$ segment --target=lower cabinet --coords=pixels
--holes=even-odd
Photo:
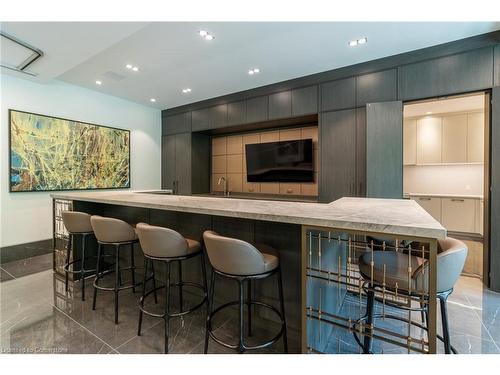
[[[162,188],[176,190],[178,194],[191,194],[191,133],[184,133],[180,134],[164,136],[162,142]]]
[[[483,199],[477,198],[446,197],[424,196],[412,196],[411,199],[415,200],[420,205],[432,216],[444,226],[448,231],[455,232],[479,234],[483,235],[483,214],[484,206]]]

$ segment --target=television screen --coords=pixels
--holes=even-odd
[[[274,142],[255,144],[246,144],[246,151],[247,181],[250,182],[314,182],[313,147],[312,139]]]

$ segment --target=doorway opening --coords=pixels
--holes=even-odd
[[[467,244],[469,250],[463,274],[483,279],[488,258],[487,233],[485,234],[488,218],[487,192],[489,184],[488,162],[489,138],[489,93],[482,92],[408,103],[404,103],[403,136],[403,192],[405,197],[416,201],[448,230],[449,236],[461,239]]]

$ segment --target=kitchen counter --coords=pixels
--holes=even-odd
[[[51,194],[51,198],[90,202],[182,212],[267,221],[334,228],[368,232],[374,232],[393,235],[401,235],[442,239],[446,237],[446,230],[430,215],[414,201],[402,199],[342,198],[328,204],[263,200],[255,200],[201,196],[190,196],[147,194],[130,191],[126,192],[59,192]]]
[[[421,193],[405,193],[405,196],[410,197],[431,197],[452,198],[473,199],[483,199],[483,195],[476,195],[470,194],[472,195],[464,194],[435,194],[429,193],[431,194]]]

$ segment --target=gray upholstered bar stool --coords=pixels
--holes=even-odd
[[[154,317],[163,318],[165,323],[164,334],[164,352],[168,354],[169,330],[169,326],[170,318],[177,317],[181,317],[194,311],[202,306],[207,300],[207,289],[206,272],[204,256],[200,242],[188,238],[184,238],[181,234],[171,229],[162,227],[154,226],[140,222],[136,227],[137,232],[144,255],[144,267],[142,296],[139,301],[139,313],[138,334],[140,337],[142,323],[143,313]],[[197,256],[199,256],[202,272],[203,284],[188,282],[182,280],[182,262]],[[157,314],[147,311],[144,307],[144,301],[147,296],[165,287],[165,308],[163,314]],[[194,306],[188,309],[184,310],[183,293],[183,287],[187,286],[201,289],[203,293],[203,298]],[[166,278],[165,284],[158,287],[155,284],[153,264],[154,261],[159,262],[163,262],[165,266]],[[172,286],[179,288],[179,311],[175,313],[171,311],[170,303],[171,295],[170,291]],[[179,279],[178,283],[171,283],[171,262],[177,262]],[[152,278],[153,282],[153,289],[146,292],[146,282]],[[152,274],[149,278],[147,275],[149,263],[151,266]]]
[[[372,253],[368,251],[359,257],[359,267],[362,277],[366,280],[364,288],[367,294],[367,307],[365,316],[358,321],[363,321],[368,325],[372,325],[374,319],[382,316],[374,314],[374,301],[380,299],[374,294],[381,291],[385,284],[385,288],[394,291],[397,286],[398,294],[422,298],[428,291],[428,261],[421,257],[411,255],[406,252],[386,251],[374,251],[372,260]],[[445,354],[456,353],[455,349],[451,346],[450,341],[447,310],[447,297],[453,292],[453,288],[463,269],[468,251],[467,246],[463,242],[448,236],[446,239],[438,241],[437,268],[437,297],[440,303],[443,336],[437,335],[438,339],[444,342]],[[369,329],[365,329],[364,341],[362,344],[355,330],[354,335],[358,344],[362,346],[364,353],[370,353],[372,348],[372,339]],[[428,317],[428,306],[412,307],[404,307],[400,305],[385,302],[391,306],[412,311],[423,311]],[[384,314],[386,318],[398,319],[409,323],[405,318]],[[428,327],[412,321],[411,324],[427,330]],[[411,278],[408,278],[408,268],[410,264],[412,269]],[[429,319],[425,319],[427,325]]]
[[[86,256],[85,252],[86,248],[87,237],[93,235],[93,231],[90,220],[91,215],[82,212],[72,211],[63,211],[62,216],[63,222],[68,232],[69,237],[67,247],[66,261],[64,266],[65,276],[65,290],[68,291],[69,273],[80,275],[81,287],[81,298],[83,302],[85,299],[85,276],[91,272],[95,272],[95,269],[85,269]],[[81,236],[82,245],[80,258],[70,261],[71,255],[74,245],[74,240],[76,236]],[[80,263],[80,269],[75,270],[75,263]],[[73,269],[69,269],[72,265]]]
[[[212,231],[205,231],[203,237],[208,256],[213,269],[210,286],[209,299],[209,312],[207,317],[204,353],[207,353],[209,338],[211,338],[217,343],[227,348],[238,350],[239,353],[250,350],[268,347],[275,343],[283,336],[284,348],[285,353],[288,353],[286,321],[285,316],[281,271],[278,251],[266,245],[254,245],[238,239],[223,237]],[[251,336],[251,305],[259,306],[269,309],[277,315],[281,322],[281,328],[278,334],[269,341],[253,346],[245,345],[244,328],[244,305],[247,305],[248,322],[247,323],[248,335]],[[213,318],[220,310],[234,305],[239,305],[239,333],[238,344],[234,345],[223,341],[214,334],[211,324]],[[252,280],[264,279],[275,274],[278,278],[278,288],[280,304],[280,310],[266,303],[251,300],[251,284]],[[214,309],[213,305],[216,275],[235,280],[239,283],[239,300],[226,303]],[[244,299],[244,286],[247,282],[247,300]]]
[[[119,301],[118,297],[119,291],[126,289],[132,289],[134,293],[137,285],[135,281],[134,244],[139,242],[135,229],[130,225],[124,221],[118,219],[93,215],[91,218],[91,224],[98,243],[98,247],[96,276],[94,281],[93,310],[96,308],[97,290],[114,291],[115,324],[118,324],[118,307]],[[120,249],[128,245],[130,249],[130,266],[126,267],[120,267]],[[100,280],[105,276],[114,272],[115,276],[114,287],[106,287],[98,285]],[[106,256],[115,256],[114,270],[110,269],[103,271],[103,258]],[[122,285],[121,274],[125,270],[131,270],[132,282],[126,285]],[[114,254],[104,255],[104,246],[114,248]]]

